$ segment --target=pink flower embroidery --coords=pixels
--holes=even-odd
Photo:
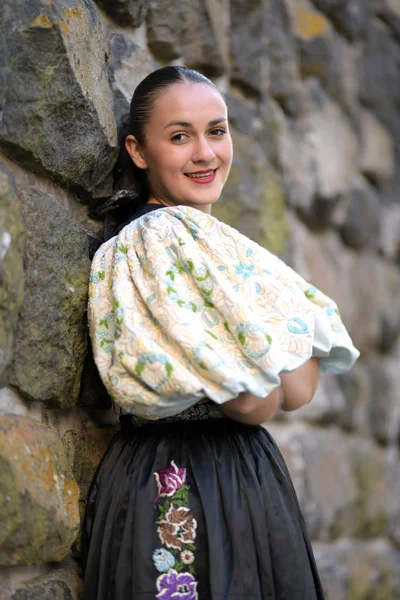
[[[186,482],[186,468],[178,468],[173,460],[171,461],[170,466],[164,469],[160,469],[154,473],[158,489],[158,495],[155,502],[161,497],[165,496],[170,497]]]

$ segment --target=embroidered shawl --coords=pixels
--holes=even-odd
[[[99,248],[93,260],[90,281],[88,315],[95,362],[111,398],[126,411],[148,419],[164,418],[178,413],[205,397],[222,404],[245,390],[263,398],[280,384],[279,373],[296,369],[312,356],[318,357],[321,368],[337,373],[347,371],[359,356],[341,320],[337,306],[332,300],[302,278],[278,258],[231,227],[200,211],[184,206],[162,208],[139,217]]]

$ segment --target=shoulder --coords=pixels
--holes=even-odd
[[[158,204],[145,204],[136,211],[131,214],[128,219],[123,222],[118,226],[113,235],[114,236],[118,235],[125,227],[142,216],[147,214],[158,209],[162,208],[162,206]]]

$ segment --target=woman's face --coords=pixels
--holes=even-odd
[[[210,213],[211,205],[218,200],[229,173],[232,160],[232,143],[228,127],[226,105],[218,91],[206,84],[182,82],[171,85],[155,100],[149,123],[144,128],[145,139],[143,147],[139,147],[132,135],[127,137],[127,148],[137,167],[146,169],[151,192],[149,201],[169,205],[187,205]]]

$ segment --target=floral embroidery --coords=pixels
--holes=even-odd
[[[159,592],[156,596],[156,598],[164,600],[198,600],[197,583],[194,578],[190,573],[179,573],[172,569],[167,573],[162,575],[157,580],[157,588]]]
[[[168,468],[159,470],[154,473],[158,489],[158,494],[156,501],[161,497],[164,496],[170,497],[186,482],[186,469],[177,467],[174,461],[172,461]]]
[[[158,534],[161,541],[164,544],[169,548],[174,548],[179,550],[183,547],[181,541],[177,538],[176,534],[178,529],[176,525],[169,523],[165,521],[158,521],[159,525],[157,529]]]
[[[233,265],[236,271],[236,275],[242,278],[244,281],[256,275],[255,265],[250,262],[247,264],[243,263],[245,262],[241,262],[237,265]]]
[[[168,571],[172,567],[174,567],[175,563],[175,559],[173,555],[167,550],[162,548],[154,551],[153,554],[153,562],[155,566],[158,571],[163,572]]]
[[[296,369],[313,355],[318,356],[321,367],[339,373],[349,369],[359,356],[343,325],[335,303],[267,250],[211,216],[187,206],[161,208],[133,221],[99,248],[93,260],[89,289],[88,315],[95,362],[108,392],[126,411],[150,420],[172,416],[187,408],[202,396],[212,397],[218,404],[234,397],[241,386],[261,397],[267,396],[276,386],[278,373]],[[174,493],[175,488],[168,491],[167,497]]]
[[[182,563],[187,564],[191,564],[194,560],[194,556],[193,552],[189,551],[182,551],[180,555]]]
[[[166,519],[157,521],[159,524],[158,531],[161,541],[169,547],[181,549],[183,544],[188,543],[192,544],[196,536],[196,531],[197,523],[190,513],[188,508],[181,507],[175,508],[172,503],[166,515]]]
[[[172,599],[193,600],[198,600],[196,573],[194,565],[196,547],[195,543],[197,523],[188,506],[190,486],[186,482],[186,468],[179,467],[172,460],[169,466],[154,473],[158,491],[154,504],[158,536],[162,544],[169,548],[158,548],[153,553],[153,562],[157,570],[163,574],[158,577],[156,585],[158,592],[156,598],[164,600]]]

